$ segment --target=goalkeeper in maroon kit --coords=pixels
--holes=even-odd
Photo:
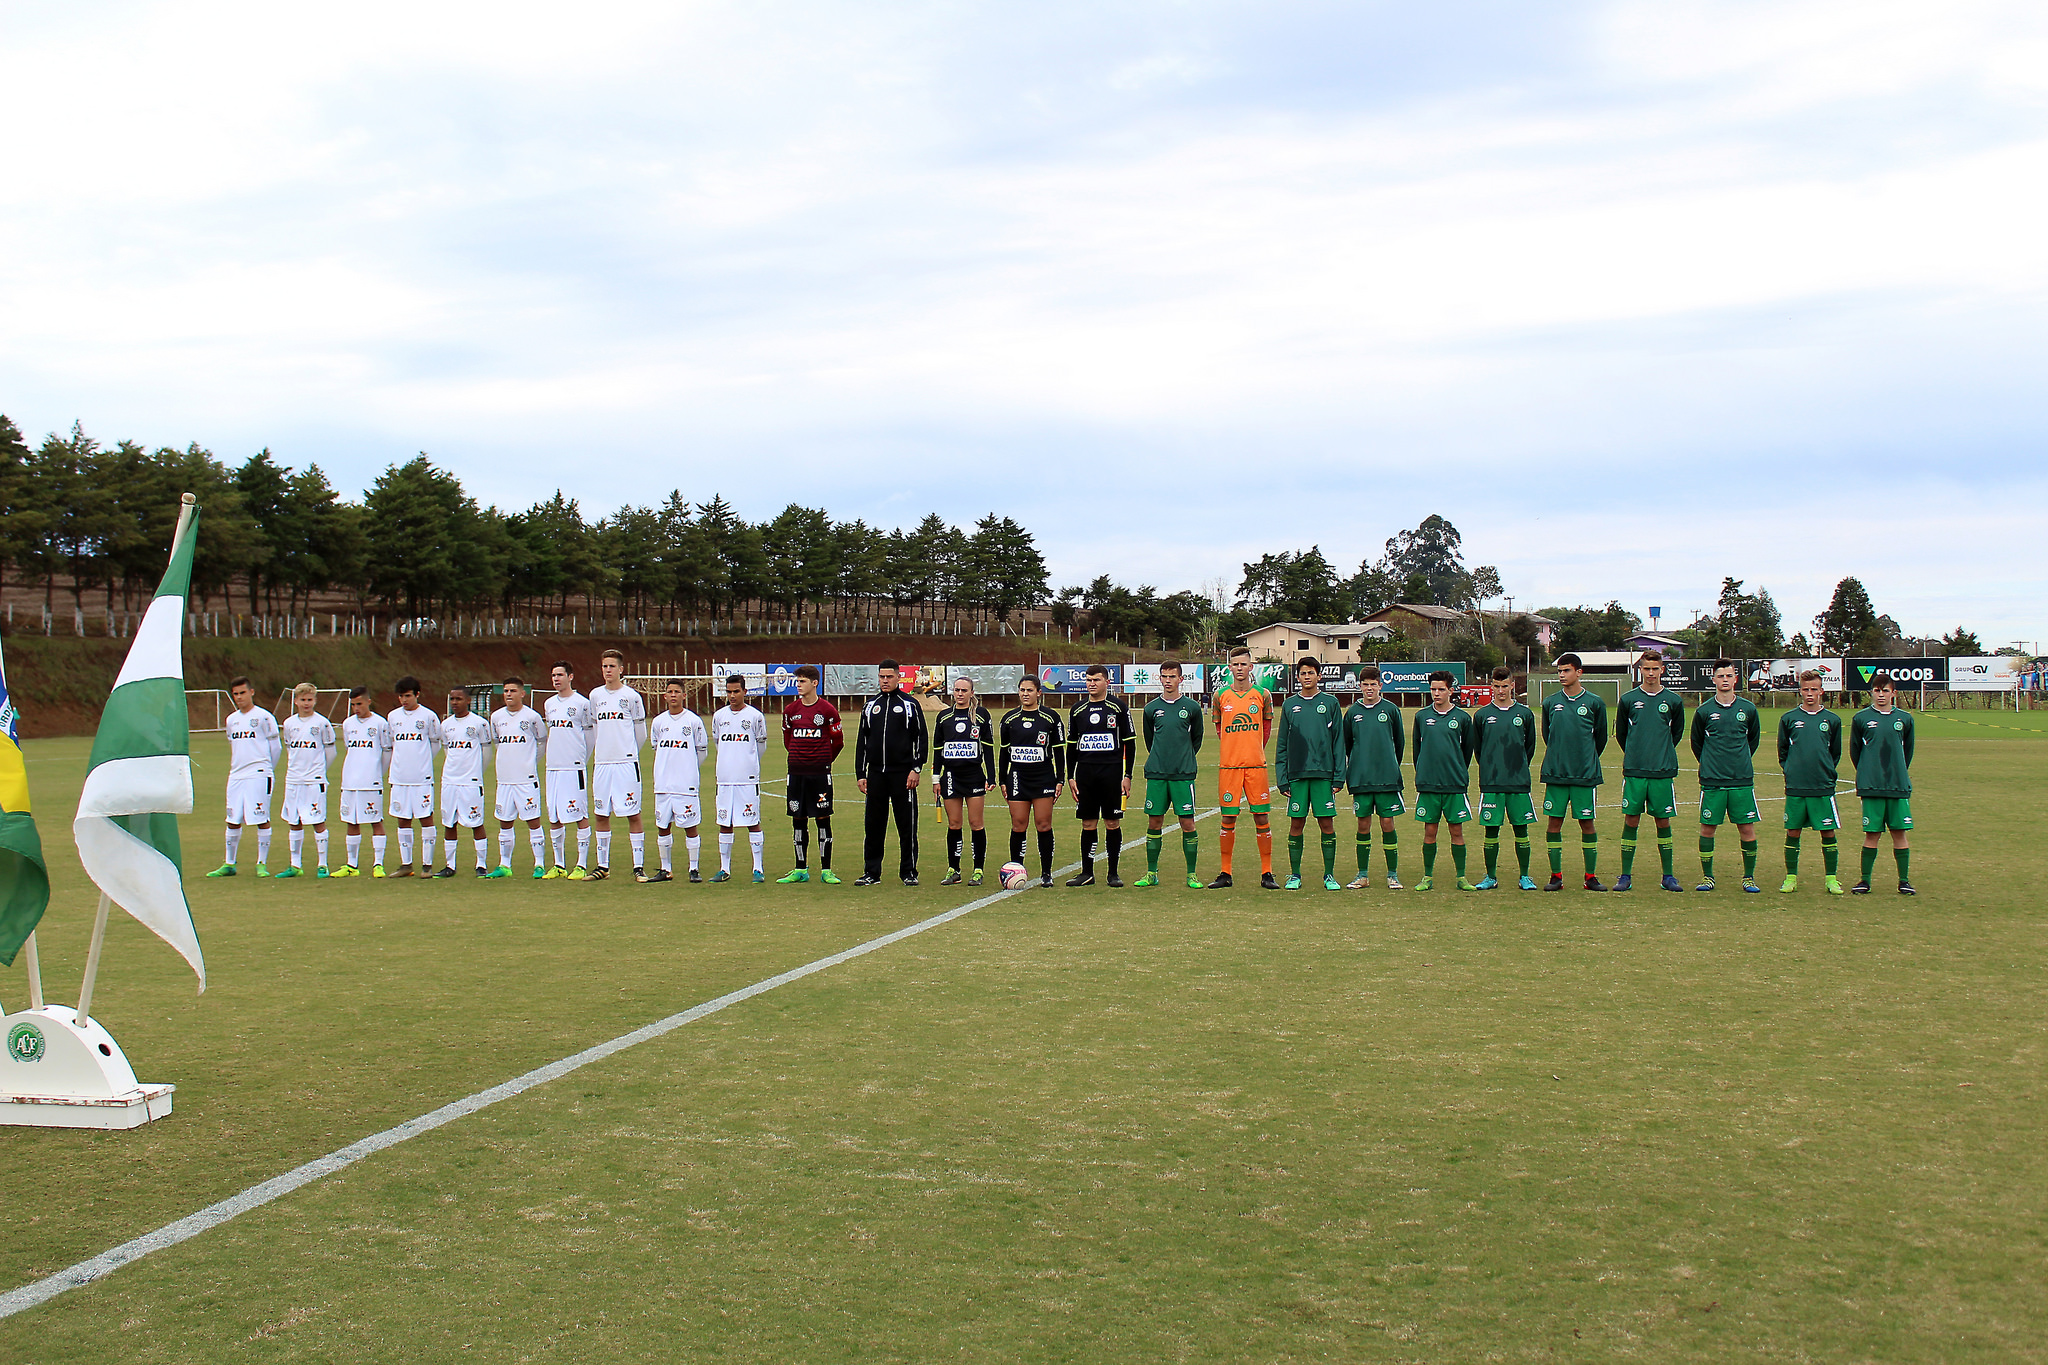
[[[818,695],[820,675],[816,666],[804,665],[797,670],[797,698],[786,706],[781,717],[788,767],[787,804],[794,828],[795,869],[777,880],[784,884],[810,881],[808,866],[809,821],[816,820],[819,839],[820,881],[837,885],[841,879],[831,870],[833,797],[831,767],[845,745],[841,717],[835,706]]]

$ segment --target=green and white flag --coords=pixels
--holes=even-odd
[[[189,753],[189,721],[182,674],[182,643],[199,511],[187,494],[174,537],[169,566],[142,621],[107,704],[96,736],[74,826],[74,837],[85,872],[108,897],[182,954],[205,985],[204,962],[183,887],[176,815],[192,812],[193,798]]]
[[[19,949],[36,928],[50,897],[40,838],[31,811],[26,771],[18,738],[15,709],[6,690],[4,665],[0,665],[0,965],[12,965]]]

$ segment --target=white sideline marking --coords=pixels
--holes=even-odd
[[[153,1252],[169,1248],[372,1155],[625,1050],[754,997],[945,924],[1004,899],[1038,888],[1030,886],[997,891],[945,912],[695,1006],[366,1137],[73,1266],[0,1295],[0,1319],[47,1302],[67,1290],[90,1283]],[[1055,870],[1057,877],[1080,868],[1076,861]],[[1194,817],[1199,821],[1219,812],[1214,807]]]

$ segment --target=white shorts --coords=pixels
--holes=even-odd
[[[582,769],[562,770],[549,769],[546,776],[546,793],[549,821],[554,824],[580,823],[587,817],[588,809],[585,775]]]
[[[686,829],[697,827],[700,823],[699,798],[698,794],[671,794],[658,792],[655,797],[655,821],[658,829],[667,829],[678,825]]]
[[[744,783],[718,783],[716,801],[717,823],[724,828],[751,827],[760,823],[760,795],[758,782]]]
[[[284,798],[279,810],[279,817],[287,824],[305,826],[324,824],[326,820],[326,786],[324,782],[288,783],[285,789]]]
[[[421,820],[432,821],[434,814],[434,794],[432,783],[417,784],[394,784],[390,787],[388,808],[391,819],[401,821]]]
[[[638,762],[600,764],[594,770],[592,786],[591,813],[607,817],[615,815],[626,816],[638,815],[641,809],[642,793]]]
[[[497,786],[495,796],[495,816],[502,823],[512,823],[516,821],[537,822],[544,816],[538,789],[534,784],[501,784]]]
[[[379,790],[344,790],[339,794],[340,819],[346,824],[358,826],[380,823],[383,818],[383,792]]]
[[[473,829],[482,829],[485,819],[484,793],[481,783],[444,781],[440,803],[441,823],[444,827],[464,826]]]
[[[261,825],[269,822],[272,779],[266,776],[231,779],[226,788],[226,823],[233,825],[253,824]]]

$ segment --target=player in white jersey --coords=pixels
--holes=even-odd
[[[642,786],[638,755],[647,738],[645,704],[638,691],[625,685],[623,653],[612,647],[601,654],[602,683],[589,696],[593,726],[592,813],[596,822],[597,866],[589,873],[591,879],[602,880],[609,876],[611,845],[611,818],[615,813],[627,817],[635,880],[646,882],[642,814]]]
[[[768,739],[764,714],[746,702],[746,682],[738,673],[725,680],[728,705],[715,712],[712,725],[718,741],[716,770],[721,869],[711,880],[729,881],[735,827],[744,825],[749,829],[754,883],[764,882],[760,790],[761,763]]]
[[[434,758],[443,745],[438,716],[418,703],[422,684],[409,674],[395,685],[402,704],[387,714],[392,746],[389,813],[397,825],[399,864],[394,877],[413,876],[413,830],[417,824],[421,843],[420,876],[431,875],[436,858],[437,832],[434,822]]]
[[[542,708],[549,735],[546,748],[547,788],[546,793],[554,858],[547,878],[587,879],[590,831],[586,762],[589,751],[592,727],[590,702],[574,689],[574,668],[567,660],[560,660],[550,670],[554,691]],[[566,873],[566,824],[572,822],[577,826],[577,865]]]
[[[445,833],[447,858],[433,876],[452,879],[460,827],[470,828],[475,857],[475,876],[487,875],[487,847],[483,777],[484,760],[492,744],[493,730],[486,718],[471,712],[468,690],[458,689],[449,695],[450,715],[440,722],[444,758],[441,779],[441,820]]]
[[[649,727],[653,750],[654,803],[660,868],[648,877],[652,881],[672,880],[673,826],[681,825],[685,836],[689,881],[700,882],[699,789],[701,764],[709,748],[709,736],[701,719],[686,707],[686,687],[681,679],[669,679],[664,690],[665,710],[656,716]]]
[[[495,814],[499,824],[499,865],[485,875],[493,879],[510,877],[515,824],[524,819],[534,862],[532,878],[543,879],[548,873],[543,818],[545,813],[539,790],[539,767],[547,739],[547,725],[540,711],[527,704],[528,692],[523,680],[513,676],[503,681],[504,704],[490,716],[495,754]]]
[[[230,695],[235,707],[224,726],[230,749],[230,768],[226,790],[226,857],[223,865],[206,875],[210,877],[230,877],[235,875],[243,825],[254,824],[258,831],[258,856],[256,876],[269,876],[267,862],[271,836],[270,816],[274,766],[282,754],[276,717],[254,705],[254,690],[247,677],[239,676],[230,681]]]
[[[327,771],[338,743],[332,723],[316,713],[317,689],[311,682],[302,682],[293,689],[294,714],[281,723],[280,733],[287,764],[284,797],[278,813],[289,826],[290,864],[277,876],[297,877],[301,870],[305,830],[309,825],[315,833],[318,860],[316,878],[329,877],[328,832],[326,823]]]
[[[367,687],[357,686],[350,693],[351,713],[340,728],[343,756],[340,798],[341,818],[345,825],[346,863],[333,874],[340,877],[357,877],[361,843],[361,827],[369,824],[373,837],[371,877],[383,879],[386,836],[383,815],[384,786],[391,762],[392,745],[389,724],[373,711]]]

